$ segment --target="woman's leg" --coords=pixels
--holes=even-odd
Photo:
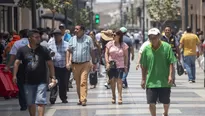
[[[116,101],[116,95],[115,91],[116,85],[116,79],[114,78],[113,77],[110,81],[112,93],[112,103],[114,104]]]
[[[122,104],[122,87],[123,83],[121,78],[117,78],[117,82],[118,94],[118,103],[121,104]]]

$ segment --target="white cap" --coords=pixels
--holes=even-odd
[[[156,35],[160,34],[160,33],[159,29],[155,28],[153,28],[148,31],[148,35]]]

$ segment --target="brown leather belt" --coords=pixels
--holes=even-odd
[[[88,62],[90,61],[85,61],[87,62],[72,62],[72,64],[83,64]]]

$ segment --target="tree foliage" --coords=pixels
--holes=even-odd
[[[155,21],[159,22],[161,21],[172,20],[176,20],[178,16],[177,13],[178,15],[178,11],[176,11],[180,8],[178,6],[179,0],[150,0],[147,4],[147,8],[149,16]]]

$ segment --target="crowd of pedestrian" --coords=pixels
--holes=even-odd
[[[199,37],[203,32],[198,31],[197,34],[192,33],[192,28],[188,26],[185,33],[173,34],[171,26],[166,26],[164,29],[164,34],[161,34],[160,30],[156,28],[150,29],[147,34],[148,38],[143,44],[142,35],[139,33],[135,34],[131,37],[128,33],[128,29],[124,27],[114,30],[89,31],[87,34],[86,29],[83,25],[76,25],[74,31],[66,30],[65,24],[61,24],[57,29],[53,30],[40,28],[31,30],[25,29],[22,30],[18,33],[14,31],[10,34],[0,34],[0,55],[0,63],[6,63],[5,71],[13,70],[13,82],[17,84],[19,89],[19,93],[18,98],[21,111],[29,110],[30,116],[36,116],[36,104],[38,111],[38,115],[43,116],[45,111],[45,106],[47,103],[47,90],[50,90],[50,95],[49,100],[51,104],[55,104],[58,94],[63,104],[64,103],[68,103],[67,93],[72,86],[72,81],[75,80],[76,88],[79,101],[76,101],[78,105],[87,106],[88,82],[89,79],[90,89],[95,89],[97,86],[98,78],[105,76],[107,80],[104,86],[108,89],[111,88],[112,94],[111,102],[114,103],[123,104],[122,91],[128,87],[127,77],[130,69],[130,61],[135,59],[134,43],[139,52],[138,56],[136,70],[141,68],[142,72],[141,88],[146,89],[147,101],[152,116],[156,116],[156,103],[160,103],[164,104],[164,111],[163,116],[168,116],[168,112],[170,101],[171,87],[176,87],[177,80],[175,70],[179,74],[178,68],[180,63],[175,64],[177,61],[184,63],[181,67],[186,74],[188,74],[188,80],[191,84],[196,82],[195,65],[195,61],[203,50],[203,39],[199,39]],[[116,85],[118,92],[118,102],[116,99]],[[105,67],[105,73],[101,70]],[[142,43],[141,47],[138,46]]]

